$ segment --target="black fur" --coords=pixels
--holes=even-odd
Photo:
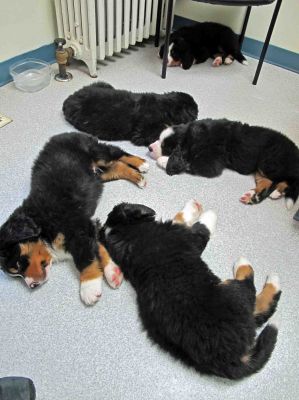
[[[67,133],[57,135],[51,138],[41,151],[32,168],[31,188],[30,193],[21,206],[17,208],[0,229],[0,246],[1,266],[7,272],[12,267],[16,268],[17,262],[20,264],[18,273],[22,275],[28,264],[28,260],[20,258],[20,248],[17,243],[41,240],[50,246],[59,232],[65,236],[64,248],[73,256],[77,270],[82,271],[98,254],[97,230],[91,219],[95,211],[103,189],[103,185],[100,173],[95,173],[92,167],[92,163],[98,160],[110,161],[119,159],[123,155],[127,154],[117,147],[99,144],[97,139],[90,135],[79,133]]]
[[[269,128],[259,127],[223,119],[219,120],[206,119],[172,127],[175,132],[161,143],[162,155],[169,156],[166,171],[169,175],[185,172],[210,178],[219,176],[225,168],[233,170],[246,175],[260,171],[266,177],[273,181],[272,187],[267,191],[261,194],[259,201],[267,197],[279,182],[286,181],[289,186],[285,192],[286,197],[296,201],[299,193],[299,150],[291,140],[282,134]]]
[[[170,54],[174,61],[180,61],[183,69],[189,69],[193,63],[203,63],[209,58],[215,58],[215,56],[221,56],[223,61],[229,56],[233,59],[235,59],[241,63],[247,60],[244,57],[241,52],[238,37],[229,27],[213,22],[203,22],[188,26],[182,27],[175,31],[171,35],[169,45],[173,44]],[[161,45],[159,54],[161,58],[163,57],[164,45]]]
[[[150,338],[173,355],[203,373],[212,374],[232,379],[239,379],[258,371],[268,360],[275,346],[277,331],[272,325],[268,325],[255,342],[256,324],[254,316],[255,300],[255,289],[252,278],[242,281],[232,280],[227,284],[222,284],[220,280],[201,259],[201,254],[209,239],[209,232],[205,225],[198,222],[191,228],[170,222],[154,222],[155,212],[151,209],[142,205],[122,203],[114,208],[109,215],[105,225],[101,232],[101,238],[115,261],[120,265],[126,279],[128,279],[136,290],[140,316]],[[249,360],[242,361],[243,355],[249,355]]]
[[[104,82],[97,82],[97,83],[84,87],[67,98],[63,105],[63,110],[66,120],[80,130],[94,135],[103,140],[128,140],[137,145],[147,145],[159,138],[159,134],[166,126],[170,125],[190,122],[197,118],[198,108],[192,97],[186,93],[178,92],[172,92],[163,94],[147,93],[135,93],[124,90],[116,90],[110,85]]]

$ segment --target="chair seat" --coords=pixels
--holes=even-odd
[[[273,3],[276,0],[191,0],[193,1],[218,5],[233,6],[254,6],[265,5]]]

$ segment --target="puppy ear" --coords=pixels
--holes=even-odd
[[[175,175],[185,171],[187,167],[187,164],[183,157],[183,153],[180,145],[177,145],[173,152],[171,154],[168,160],[166,167],[166,173],[169,175]]]
[[[122,210],[123,214],[128,222],[139,221],[141,220],[146,221],[150,221],[154,220],[155,214],[156,214],[154,210],[144,205],[140,204],[132,204],[126,203],[123,208]]]
[[[4,249],[12,245],[29,239],[38,237],[41,231],[41,230],[30,217],[27,216],[23,213],[17,213],[12,215],[0,229],[0,250]]]
[[[186,70],[191,68],[192,64],[193,66],[194,58],[190,51],[186,51],[183,56],[181,62],[182,60],[182,68]]]

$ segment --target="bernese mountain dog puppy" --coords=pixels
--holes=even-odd
[[[290,209],[297,200],[299,192],[299,149],[290,139],[278,132],[267,128],[245,124],[224,119],[216,120],[205,119],[167,128],[161,133],[160,138],[149,146],[150,156],[157,160],[158,165],[166,170],[167,174],[172,175],[185,172],[210,178],[219,176],[226,167],[243,175],[255,174],[256,187],[243,195],[240,200],[246,204],[256,204],[268,197],[275,199],[285,195],[287,208]]]
[[[114,89],[111,85],[104,82],[98,82],[88,86],[84,87],[76,92],[65,100],[63,106],[63,110],[66,120],[79,130],[85,132],[89,133],[103,140],[113,141],[128,140],[137,145],[148,145],[157,139],[161,131],[167,126],[183,123],[187,123],[196,119],[198,114],[198,107],[193,98],[188,94],[180,92],[173,92],[161,94],[149,93],[135,93],[125,90],[120,90]]]
[[[101,297],[103,272],[110,287],[117,288],[122,280],[121,272],[111,259],[106,249],[98,241],[96,224],[91,220],[103,189],[103,183],[110,180],[125,179],[135,183],[141,188],[145,186],[145,179],[142,173],[148,171],[148,164],[145,160],[127,153],[117,147],[99,143],[97,139],[90,135],[82,133],[64,133],[52,137],[40,152],[32,168],[31,187],[30,193],[21,206],[17,208],[0,229],[0,264],[3,270],[12,276],[22,276],[29,288],[33,289],[47,281],[52,260],[72,257],[76,267],[80,273],[80,293],[82,301],[86,304],[93,304]]]
[[[239,379],[257,372],[266,364],[275,346],[277,335],[277,328],[272,324],[268,324],[256,338],[256,328],[262,326],[275,311],[281,293],[278,276],[274,274],[268,276],[263,289],[257,297],[254,282],[254,271],[249,261],[242,257],[234,265],[234,278],[222,281],[211,271],[201,257],[202,253],[215,229],[217,215],[211,210],[202,213],[202,207],[196,200],[190,200],[185,206],[173,219],[165,222],[155,221],[155,211],[145,205],[122,203],[114,207],[102,229],[100,236],[112,257],[121,268],[125,278],[129,280],[136,291],[140,317],[149,337],[172,355],[201,372],[231,379]]]
[[[236,59],[239,63],[247,64],[247,61],[241,52],[238,35],[233,32],[231,28],[218,23],[210,22],[203,22],[179,28],[170,35],[168,59],[168,66],[180,66],[184,69],[189,69],[195,63],[202,63],[211,57],[213,60],[213,66],[219,66],[222,64],[230,65]],[[164,48],[163,44],[159,51],[160,58],[163,58]]]

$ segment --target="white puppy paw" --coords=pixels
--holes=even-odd
[[[114,289],[118,288],[121,284],[123,280],[123,275],[119,267],[111,260],[105,267],[104,270],[104,274],[107,281],[111,288],[112,287]]]
[[[141,176],[141,177],[137,183],[137,186],[142,189],[144,189],[146,187],[147,183],[147,182],[144,176]]]
[[[202,224],[206,226],[210,233],[210,235],[214,234],[214,233],[216,229],[217,217],[216,213],[212,210],[209,210],[205,212],[200,216],[199,221]]]
[[[276,190],[273,191],[269,196],[270,198],[276,200],[274,199],[278,199],[282,197],[282,193],[276,189]]]
[[[226,57],[224,61],[225,66],[226,65],[229,65],[233,63],[234,60],[230,57]]]
[[[81,282],[80,291],[80,295],[83,302],[87,305],[92,305],[96,303],[99,299],[101,297],[102,291],[102,283],[103,279],[104,278],[101,277],[90,280],[83,281]]]
[[[186,225],[191,226],[196,222],[197,222],[199,218],[202,213],[203,209],[202,205],[197,201],[194,199],[190,199],[185,205],[182,211],[181,210],[182,216]]]
[[[145,173],[148,172],[149,168],[149,163],[148,161],[144,161],[138,168],[139,172]]]

